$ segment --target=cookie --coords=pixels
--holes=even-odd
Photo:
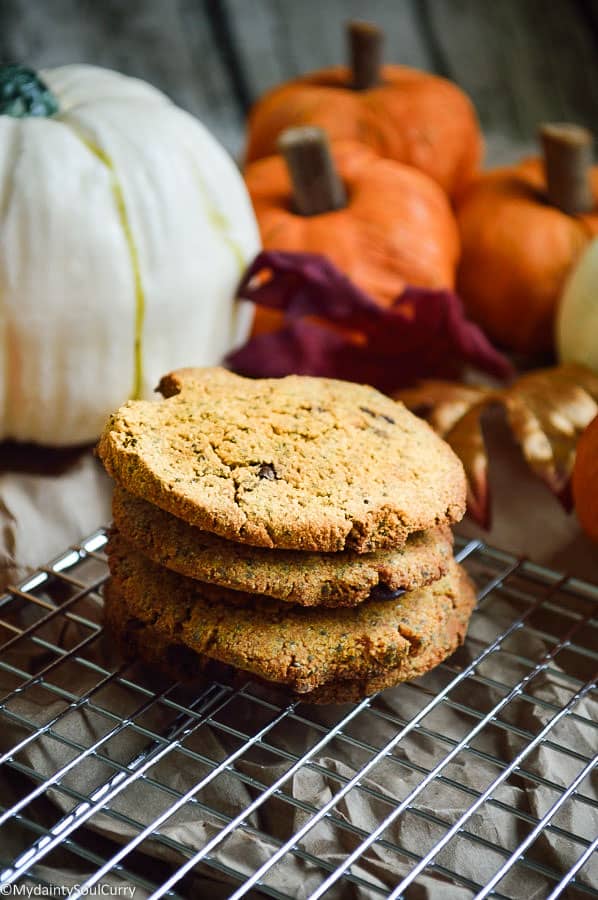
[[[131,401],[110,417],[96,450],[108,471],[123,488],[201,529],[230,540],[260,547],[332,552],[348,549],[365,552],[402,545],[410,534],[458,521],[464,513],[466,484],[462,465],[448,445],[405,407],[369,387],[346,382],[300,376],[255,380],[243,378],[222,369],[187,369],[164,377],[159,387],[165,399],[159,402]]]
[[[283,686],[277,685],[194,652],[184,645],[170,642],[163,636],[157,634],[150,626],[144,628],[138,620],[130,621],[130,627],[123,631],[120,626],[107,623],[111,633],[121,653],[130,660],[145,662],[174,681],[207,683],[216,681],[238,688],[242,687],[250,680],[264,685],[272,689],[286,691],[291,697],[304,703],[323,704],[337,704],[360,700],[380,691],[394,687],[404,681],[413,680],[438,665],[451,655],[463,642],[471,612],[464,608],[460,614],[456,615],[452,624],[451,644],[443,648],[430,645],[427,657],[420,655],[410,671],[410,659],[406,659],[402,665],[389,669],[378,675],[360,679],[340,679],[326,683],[306,693],[296,693]],[[113,610],[122,601],[111,582],[105,586],[105,595],[108,609]]]
[[[453,561],[446,576],[427,586],[390,601],[368,600],[353,609],[305,608],[257,597],[232,604],[204,597],[200,583],[159,567],[128,546],[120,534],[112,535],[108,551],[112,577],[106,592],[106,622],[116,635],[137,634],[137,646],[145,659],[156,662],[157,648],[175,647],[164,660],[172,665],[191,656],[205,657],[250,673],[266,681],[284,685],[302,695],[321,689],[321,696],[329,696],[326,686],[334,683],[350,690],[377,690],[379,684],[418,676],[452,652],[461,639],[474,603],[474,591],[462,569]]]
[[[436,580],[444,575],[452,558],[453,533],[446,527],[410,535],[405,545],[394,550],[379,550],[369,554],[360,554],[350,551],[332,554],[319,554],[314,552],[257,548],[229,541],[199,529],[147,502],[128,493],[117,486],[113,498],[113,520],[118,530],[129,543],[153,561],[189,577],[238,591],[264,595],[305,606],[354,606],[371,596],[378,598],[389,597],[401,590],[412,590]]]

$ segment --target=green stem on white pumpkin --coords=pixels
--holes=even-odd
[[[17,118],[32,117],[50,117],[58,112],[58,102],[47,86],[32,69],[19,65],[0,65],[0,115],[6,115]]]
[[[278,139],[278,147],[286,162],[292,186],[295,211],[304,216],[311,216],[337,210],[347,205],[347,199],[345,189],[335,166],[326,132],[321,128],[306,126],[286,129]]]
[[[384,33],[379,27],[371,23],[359,21],[350,21],[347,25],[347,32],[350,68],[352,73],[352,86],[354,90],[366,90],[375,86],[381,82],[380,71],[382,63],[382,54],[384,38]]]
[[[595,206],[590,176],[593,156],[593,138],[591,133],[585,128],[570,123],[551,123],[542,125],[539,130],[543,151],[547,197],[549,202],[564,212],[572,215],[590,212]]]

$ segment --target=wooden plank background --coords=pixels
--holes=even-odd
[[[0,62],[22,61],[37,68],[81,61],[113,68],[149,80],[202,119],[237,157],[242,152],[245,114],[250,103],[266,89],[298,73],[344,60],[343,23],[350,17],[366,18],[383,26],[387,35],[387,59],[427,69],[454,79],[470,94],[477,108],[495,160],[506,152],[532,145],[539,120],[573,120],[594,128],[598,106],[598,0],[341,0],[42,0],[0,0]]]

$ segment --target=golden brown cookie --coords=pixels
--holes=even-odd
[[[444,575],[452,558],[453,536],[448,527],[412,534],[402,547],[392,550],[381,550],[366,554],[345,551],[334,554],[258,548],[229,541],[199,529],[147,502],[128,493],[117,486],[113,498],[113,520],[118,530],[128,542],[153,561],[189,577],[238,591],[264,595],[305,606],[354,606],[371,596],[382,599],[402,590],[412,590],[435,581]]]
[[[369,600],[352,609],[303,608],[259,597],[232,604],[204,597],[201,584],[155,565],[127,545],[121,536],[114,534],[108,547],[112,578],[105,594],[107,624],[124,644],[131,640],[146,661],[157,662],[156,652],[170,666],[180,662],[189,665],[189,657],[198,656],[198,671],[204,656],[284,686],[301,695],[316,691],[327,701],[344,699],[351,692],[372,692],[387,684],[418,676],[451,653],[462,639],[475,599],[473,588],[461,568],[453,561],[447,575],[431,585],[389,601]]]
[[[138,619],[129,619],[125,630],[122,626],[123,614],[119,609],[123,602],[113,582],[108,582],[104,588],[106,607],[106,623],[121,652],[130,660],[146,662],[175,681],[219,681],[239,688],[250,678],[274,688],[279,686],[199,654],[179,643],[174,643],[150,625],[146,627]],[[329,682],[306,693],[290,693],[305,703],[334,704],[356,701],[382,690],[393,687],[401,682],[414,679],[439,664],[460,646],[464,639],[474,599],[469,580],[464,576],[464,583],[459,606],[452,621],[448,626],[450,643],[446,646],[430,644],[427,653],[405,659],[401,665],[387,670],[378,675],[359,679],[340,679]]]
[[[165,398],[159,402],[129,401],[108,420],[97,451],[109,473],[127,490],[201,529],[234,541],[263,547],[333,552],[349,549],[361,552],[400,546],[410,534],[459,521],[465,510],[465,479],[462,465],[451,449],[423,422],[399,404],[370,387],[326,379],[295,376],[279,379],[246,379],[221,369],[188,369],[163,377],[160,388]]]

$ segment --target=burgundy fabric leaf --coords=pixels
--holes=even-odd
[[[226,360],[236,372],[254,377],[277,377],[292,373],[331,377],[369,383],[386,392],[408,385],[423,377],[455,377],[465,363],[503,380],[512,374],[510,362],[492,346],[479,328],[466,319],[460,299],[451,291],[409,287],[386,309],[379,306],[326,258],[317,254],[271,251],[260,253],[247,272],[237,294],[257,305],[284,312],[284,326],[276,332],[254,337]],[[305,320],[316,316],[320,322]],[[339,326],[348,332],[339,332]]]

